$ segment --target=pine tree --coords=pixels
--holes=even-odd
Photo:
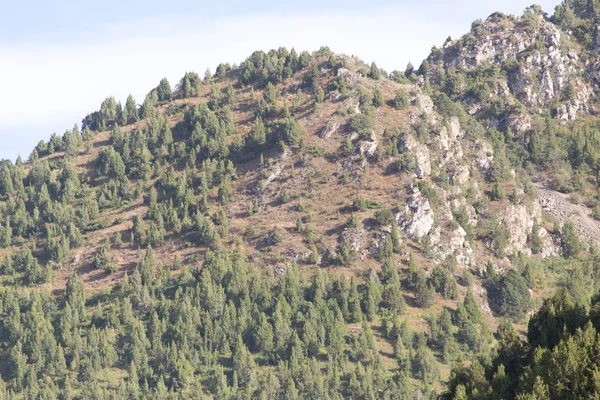
[[[110,255],[111,247],[110,240],[107,238],[104,243],[104,244],[96,254],[94,260],[94,264],[95,268],[100,269],[106,272],[111,273],[118,271],[118,266],[115,262]]]
[[[146,225],[141,216],[137,215],[136,215],[134,219],[132,231],[134,240],[144,243],[146,241],[147,235],[147,229]]]
[[[170,101],[172,98],[172,92],[171,87],[167,78],[163,78],[160,82],[156,89],[157,98],[159,102]]]
[[[381,290],[379,285],[375,278],[371,277],[367,281],[365,285],[365,291],[363,294],[363,298],[362,302],[366,317],[368,321],[373,321],[379,311],[379,306],[382,300]]]
[[[348,297],[348,305],[349,317],[348,321],[353,323],[358,322],[362,320],[362,313],[359,294],[358,291],[358,287],[356,281],[354,277],[352,277],[350,283],[350,289]]]
[[[574,229],[573,223],[570,221],[566,221],[563,225],[561,233],[562,253],[565,258],[575,258],[579,253],[582,247],[577,234]]]
[[[464,308],[468,315],[470,320],[476,323],[481,322],[482,318],[481,312],[474,297],[473,292],[469,289],[466,294],[463,301]]]
[[[128,124],[132,122],[137,122],[139,118],[138,113],[137,106],[135,101],[132,95],[130,94],[127,99],[126,102],[125,108],[123,112],[123,116],[124,124]]]
[[[373,94],[373,106],[377,108],[382,107],[384,104],[385,106],[385,99],[384,101],[383,95],[380,89],[378,88],[376,88]]]
[[[240,337],[238,336],[233,354],[233,371],[237,374],[240,385],[247,385],[252,383],[256,378],[256,366],[250,353]]]
[[[12,348],[10,351],[9,363],[14,379],[14,385],[17,390],[21,389],[23,386],[27,368],[27,356],[23,352],[22,344],[19,340]]]
[[[268,104],[274,106],[277,104],[277,92],[274,86],[271,82],[268,82],[266,88],[264,92],[264,97]]]
[[[85,309],[85,300],[86,302],[85,290],[83,283],[79,276],[76,274],[71,274],[67,281],[65,293],[65,303],[70,306],[77,322],[81,322],[85,320],[86,316]]]
[[[260,352],[264,352],[268,353],[273,350],[274,342],[274,336],[273,329],[267,318],[266,314],[261,313],[260,322],[256,326],[254,336],[254,341],[256,349]]]
[[[227,176],[223,181],[220,186],[218,192],[218,197],[221,204],[221,205],[225,205],[229,202],[231,197],[233,193],[233,189],[232,187],[230,178]]]
[[[381,71],[377,66],[375,62],[372,62],[371,66],[370,67],[370,72],[369,77],[372,79],[377,80],[381,79]]]

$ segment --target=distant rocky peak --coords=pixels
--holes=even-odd
[[[494,13],[484,21],[478,20],[473,23],[471,31],[459,39],[448,42],[440,49],[434,49],[428,59],[431,84],[443,90],[451,97],[468,105],[472,115],[485,111],[486,117],[492,114],[495,121],[504,120],[503,127],[508,130],[514,117],[523,120],[523,114],[539,114],[550,113],[562,124],[594,112],[592,101],[600,86],[600,64],[597,53],[600,49],[600,32],[594,31],[597,51],[591,55],[572,31],[564,29],[551,18],[537,8],[528,8],[523,16],[517,16]],[[511,110],[501,111],[504,115],[498,115],[498,106],[491,113],[488,106],[493,102],[510,106]]]

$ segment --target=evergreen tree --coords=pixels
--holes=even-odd
[[[129,123],[138,121],[139,117],[138,114],[137,105],[132,95],[130,94],[127,99],[126,102],[125,108],[123,111],[123,116],[124,124],[129,124]]]
[[[381,71],[377,66],[375,62],[372,62],[371,66],[370,67],[370,72],[369,77],[372,79],[377,80],[381,79]]]
[[[579,253],[582,247],[577,234],[574,229],[573,223],[570,221],[566,221],[563,225],[561,233],[562,253],[565,258],[572,258],[576,257]]]
[[[385,103],[385,99],[384,101],[383,95],[380,89],[378,88],[376,88],[373,95],[373,106],[377,108],[382,107]]]
[[[359,294],[358,291],[358,287],[355,279],[352,276],[350,284],[350,290],[348,298],[349,322],[358,322],[362,320],[362,314]]]
[[[94,259],[94,264],[95,268],[100,269],[106,272],[112,273],[117,271],[118,267],[110,255],[111,247],[110,240],[106,239],[103,246],[98,251]]]
[[[167,78],[163,78],[160,82],[156,89],[157,98],[159,102],[170,101],[172,98],[172,92],[171,87]]]

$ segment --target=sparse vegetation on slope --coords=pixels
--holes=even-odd
[[[598,201],[597,129],[593,68],[599,61],[592,41],[594,1],[585,9],[571,0],[548,19],[534,6],[522,18],[494,14],[486,22],[477,21],[468,35],[435,50],[421,66],[391,73],[323,48],[313,53],[282,49],[254,53],[238,66],[223,64],[203,78],[190,71],[174,87],[164,78],[139,107],[130,95],[124,106],[111,97],[73,129],[40,142],[27,161],[0,163],[0,357],[0,393],[11,398],[107,398],[392,398],[437,397],[449,382],[448,396],[503,398],[530,393],[548,393],[549,371],[518,386],[516,377],[536,362],[534,346],[541,330],[533,331],[549,304],[531,319],[527,344],[520,342],[517,329],[525,329],[524,321],[559,287],[584,308],[600,286],[596,271],[597,253],[571,224],[543,212],[533,180],[548,181],[557,190],[574,192],[593,209]],[[516,51],[509,35],[518,35],[528,48]],[[496,46],[492,57],[477,51],[489,41]],[[586,324],[584,315],[559,340]],[[547,70],[551,62],[566,68]],[[591,73],[573,72],[585,66]],[[507,354],[507,345],[520,352]]]

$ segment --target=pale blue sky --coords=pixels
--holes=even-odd
[[[368,62],[374,60],[386,70],[403,69],[409,60],[418,65],[434,44],[440,46],[447,36],[457,37],[466,32],[475,18],[485,18],[494,11],[520,14],[531,1],[507,0],[502,2],[486,0],[413,0],[397,1],[381,0],[285,1],[270,0],[211,2],[201,0],[191,1],[138,0],[130,1],[105,0],[101,2],[66,0],[45,1],[37,0],[0,0],[0,158],[15,159],[18,153],[27,158],[34,145],[41,139],[47,140],[52,132],[62,133],[97,108],[105,97],[112,95],[123,101],[130,92],[141,102],[144,96],[163,77],[168,77],[173,87],[186,70],[201,72],[222,62],[239,63],[254,50],[284,46],[301,50],[314,50],[325,44],[336,52],[356,55]],[[550,14],[559,0],[536,1]]]

